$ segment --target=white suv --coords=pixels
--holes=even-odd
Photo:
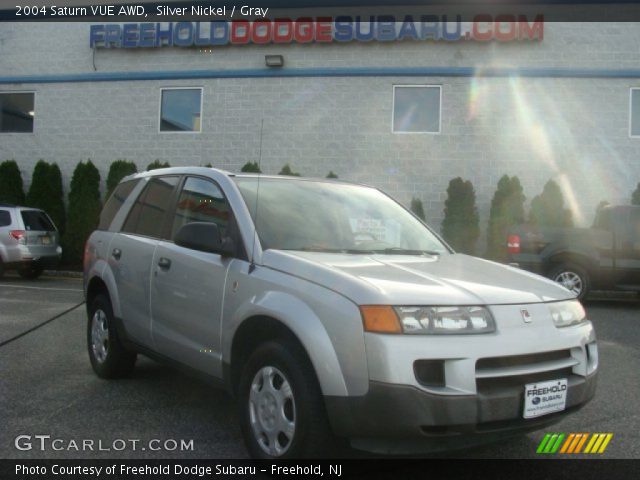
[[[0,204],[0,276],[8,269],[16,269],[22,277],[32,279],[37,278],[45,268],[54,268],[60,260],[62,252],[59,242],[59,233],[49,216],[42,210],[26,207],[4,204]]]
[[[166,168],[125,178],[103,209],[99,228],[90,236],[85,251],[84,281],[88,312],[87,335],[89,356],[96,374],[107,379],[131,373],[138,352],[214,380],[238,398],[239,418],[248,449],[253,457],[274,458],[326,455],[336,436],[349,439],[356,447],[376,451],[412,451],[472,442],[541,428],[582,407],[594,396],[598,358],[594,329],[579,301],[565,288],[545,278],[507,266],[456,253],[414,215],[376,188],[335,181],[234,174],[209,168]]]

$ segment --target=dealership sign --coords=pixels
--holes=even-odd
[[[327,17],[288,19],[276,19],[200,22],[97,24],[90,26],[90,48],[154,48],[166,46],[187,47],[203,47],[228,45],[348,42],[355,41],[363,42],[374,41],[384,42],[410,40],[421,41],[454,41],[467,40],[483,42],[488,41],[516,41],[521,40],[538,41],[544,38],[544,21],[541,14],[530,20],[526,15],[478,15],[470,22],[462,22],[460,15],[452,19],[446,15],[405,16],[400,22],[393,16],[368,17],[370,21],[363,22],[360,17],[341,16],[333,18]]]

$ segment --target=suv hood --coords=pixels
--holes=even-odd
[[[262,265],[316,283],[344,295],[359,305],[374,304],[407,305],[486,305],[534,303],[556,301],[574,298],[573,294],[556,283],[543,277],[509,266],[462,254],[448,254],[436,256],[380,255],[361,255],[272,250],[263,252]]]

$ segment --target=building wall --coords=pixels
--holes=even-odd
[[[0,160],[17,159],[28,185],[34,164],[40,158],[60,164],[67,186],[76,163],[91,158],[105,179],[111,161],[121,158],[135,161],[140,169],[157,159],[176,165],[211,164],[229,170],[238,170],[245,162],[259,160],[261,122],[264,118],[261,166],[266,173],[277,173],[285,162],[306,176],[325,176],[331,169],[342,178],[380,186],[406,204],[415,195],[423,200],[430,224],[439,227],[448,180],[460,175],[475,185],[483,227],[497,180],[504,174],[519,175],[529,201],[550,177],[559,181],[579,223],[589,223],[599,200],[626,203],[640,176],[640,139],[628,137],[629,88],[640,86],[639,78],[605,78],[477,77],[342,76],[336,77],[224,78],[71,83],[0,84],[0,91],[36,91],[34,134],[0,134]],[[195,49],[105,50],[92,51],[88,46],[89,24],[0,24],[0,77],[80,73],[103,72],[244,69],[264,68],[264,54],[283,54],[286,68],[421,67],[487,67],[595,69],[602,71],[636,68],[640,61],[640,28],[633,24],[546,24],[543,42],[488,43],[463,42],[449,43],[415,42],[223,47],[206,54]],[[397,135],[391,132],[393,84],[442,84],[442,134]],[[158,133],[160,88],[171,86],[203,86],[202,134]]]

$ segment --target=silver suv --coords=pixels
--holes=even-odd
[[[16,269],[22,277],[32,279],[37,278],[45,268],[54,268],[60,260],[62,250],[59,244],[59,234],[54,224],[48,215],[42,210],[26,207],[4,204],[0,204],[0,278],[6,269]]]
[[[99,229],[90,236],[85,249],[84,279],[88,315],[87,336],[90,361],[99,377],[112,378],[130,374],[138,352],[216,380],[237,398],[242,431],[250,454],[258,459],[326,455],[337,436],[350,440],[355,447],[377,452],[410,451],[453,446],[543,428],[582,406],[594,396],[598,358],[594,328],[572,293],[550,280],[507,266],[456,253],[412,213],[375,188],[335,181],[233,174],[207,167],[159,169],[125,178],[103,208]]]

